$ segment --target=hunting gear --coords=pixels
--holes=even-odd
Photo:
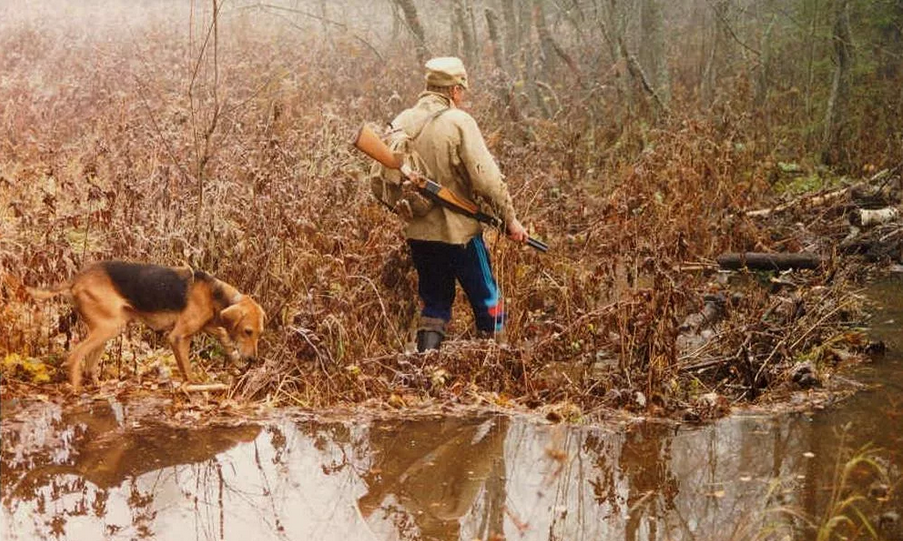
[[[458,196],[453,192],[421,174],[422,166],[418,165],[421,161],[415,151],[405,151],[411,139],[402,129],[390,130],[381,138],[370,126],[365,125],[360,129],[354,145],[376,161],[371,171],[371,189],[377,199],[391,210],[407,221],[425,215],[435,203],[442,205],[452,211],[466,215],[492,227],[502,228],[504,224],[500,218],[483,212],[476,203]],[[546,252],[548,248],[547,244],[533,237],[527,236],[526,244],[542,252]]]
[[[393,120],[382,138],[366,125],[358,135],[354,145],[380,163],[374,167],[371,183],[375,197],[406,219],[406,235],[419,280],[418,293],[422,302],[421,324],[417,334],[417,350],[437,349],[444,338],[454,299],[456,281],[461,284],[473,310],[477,330],[483,335],[492,335],[503,329],[505,318],[503,303],[490,266],[489,254],[483,241],[481,223],[504,227],[509,238],[546,252],[546,244],[529,237],[517,218],[507,186],[473,117],[460,108],[468,85],[467,74],[460,59],[453,57],[433,58],[426,63],[426,88],[414,106],[402,112]],[[491,214],[483,212],[473,201],[479,195],[492,209]]]

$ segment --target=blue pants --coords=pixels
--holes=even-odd
[[[504,309],[496,281],[492,274],[489,256],[482,238],[479,234],[464,246],[430,241],[408,240],[414,265],[419,277],[418,293],[423,304],[421,316],[425,318],[436,318],[447,322],[451,319],[452,307],[456,293],[456,280],[460,283],[472,307],[477,330],[489,332],[502,331],[505,319]]]

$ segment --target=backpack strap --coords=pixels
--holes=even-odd
[[[428,124],[441,115],[447,111],[451,109],[451,107],[445,107],[433,113],[421,121],[419,125],[416,129],[413,134],[408,133],[408,136],[412,142],[419,138],[419,137]],[[393,126],[391,126],[395,129],[400,129]]]

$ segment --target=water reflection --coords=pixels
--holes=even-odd
[[[374,529],[389,537],[393,528],[402,539],[460,539],[463,518],[477,514],[481,518],[471,525],[468,539],[485,538],[502,532],[502,515],[505,499],[503,450],[507,421],[503,416],[486,419],[426,419],[383,423],[371,429],[368,440],[371,467],[363,476],[368,492],[358,500],[359,509]]]
[[[814,516],[823,512],[831,479],[831,462],[837,442],[822,415],[737,418],[695,430],[679,430],[668,425],[640,424],[609,430],[539,426],[527,420],[492,417],[344,423],[281,420],[258,426],[224,427],[188,430],[157,426],[129,426],[128,417],[102,416],[97,409],[49,417],[50,422],[21,423],[13,433],[9,417],[4,419],[2,467],[3,539],[100,539],[104,538],[211,539],[614,539],[637,540],[680,539],[751,539],[765,528],[804,533],[787,515],[776,514],[764,523],[761,511],[791,504]],[[56,434],[34,432],[42,425],[58,428]],[[895,455],[889,465],[898,468],[900,457]]]
[[[813,536],[801,520],[780,510],[791,508],[808,517],[824,517],[835,479],[834,468],[838,450],[872,443],[885,450],[881,460],[894,480],[900,480],[903,448],[903,342],[898,321],[903,321],[903,298],[899,310],[879,313],[873,328],[890,343],[890,353],[863,373],[882,386],[826,411],[773,416],[740,415],[698,429],[651,423],[629,423],[604,427],[567,427],[539,424],[535,420],[495,416],[327,422],[306,418],[281,418],[257,425],[184,429],[148,422],[147,412],[115,401],[102,401],[69,411],[35,401],[3,405],[0,534],[3,539],[161,539],[476,540],[692,540],[805,539]],[[862,503],[862,511],[876,523],[888,518],[880,533],[883,539],[903,539],[903,530],[893,514],[903,511],[899,485]],[[857,488],[866,494],[874,478],[856,477]]]

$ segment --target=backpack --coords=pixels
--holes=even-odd
[[[371,191],[374,197],[387,208],[407,221],[411,221],[416,217],[421,217],[428,213],[434,205],[433,201],[419,192],[416,188],[404,184],[405,179],[399,170],[389,168],[375,161],[369,173]],[[414,148],[414,143],[428,124],[447,110],[446,108],[432,114],[421,122],[412,136],[403,128],[393,128],[390,123],[380,137],[394,154],[399,155],[412,170],[428,177],[429,173],[423,160]]]

